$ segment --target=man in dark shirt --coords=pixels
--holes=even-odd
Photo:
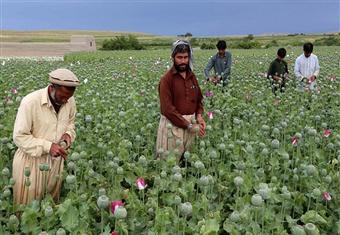
[[[223,40],[218,41],[218,42],[216,46],[218,50],[218,53],[211,57],[205,69],[204,68],[204,73],[207,80],[212,82],[216,84],[222,81],[222,85],[225,86],[227,85],[229,76],[231,71],[232,57],[230,52],[226,50],[227,46],[225,41]],[[213,67],[215,73],[213,77],[209,75],[210,71]]]
[[[285,83],[288,77],[288,66],[286,62],[284,59],[286,55],[286,51],[284,48],[280,48],[277,52],[277,58],[271,63],[267,74],[267,78],[270,80],[273,92],[276,96],[276,92],[278,88],[280,88],[280,92],[284,92],[285,88]]]
[[[178,40],[173,44],[172,53],[173,66],[161,79],[159,85],[159,91],[161,115],[158,132],[156,148],[158,157],[166,156],[169,151],[174,151],[178,158],[183,157],[184,152],[189,148],[197,132],[201,137],[205,135],[205,130],[206,124],[202,116],[203,112],[203,97],[195,75],[192,71],[192,51],[189,43],[182,40]]]

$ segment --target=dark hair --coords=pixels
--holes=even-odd
[[[189,43],[188,43],[185,41],[188,44],[180,44],[176,46],[172,53],[172,57],[174,58],[177,53],[188,53],[189,57],[191,57],[191,52]]]
[[[226,49],[227,45],[226,46],[226,41],[222,40],[219,40],[217,44],[216,45],[217,49],[220,50]]]
[[[277,54],[280,58],[284,58],[286,55],[286,49],[284,48],[280,48],[279,50],[278,48]]]
[[[309,42],[308,42],[304,44],[303,47],[303,51],[307,53],[312,53],[313,51],[313,44]]]

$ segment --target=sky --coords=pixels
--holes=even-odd
[[[177,35],[189,32],[196,36],[246,35],[251,34],[257,35],[287,33],[317,33],[340,32],[340,0],[204,0],[157,0],[64,0],[1,0],[1,19],[0,26],[2,30],[98,30],[126,32],[139,32],[160,35]]]

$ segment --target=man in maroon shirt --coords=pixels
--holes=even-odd
[[[206,124],[202,116],[203,112],[203,97],[195,75],[192,71],[192,51],[189,43],[182,40],[178,40],[173,44],[172,53],[173,67],[165,73],[165,74],[161,79],[159,85],[159,91],[161,115],[158,132],[156,148],[157,152],[157,157],[166,157],[170,151],[174,151],[179,161],[183,156],[184,152],[188,150],[196,134],[202,137],[205,135]]]

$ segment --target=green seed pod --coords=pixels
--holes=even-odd
[[[123,175],[124,173],[124,171],[122,167],[118,167],[117,170],[117,174],[119,175]]]
[[[278,149],[280,145],[280,143],[277,139],[273,139],[275,140],[272,140],[271,145],[273,149]]]
[[[10,178],[9,183],[11,186],[15,185],[16,182],[14,178]]]
[[[67,168],[71,170],[74,170],[75,168],[75,163],[71,161],[70,160],[67,164]]]
[[[44,171],[44,163],[40,163],[42,164],[39,164],[39,169],[40,171]]]
[[[4,198],[8,198],[11,194],[11,191],[9,189],[5,189],[3,192],[3,196]]]
[[[262,152],[261,153],[262,155],[266,156],[270,153],[269,152],[267,148],[263,148]]]
[[[309,176],[315,176],[317,174],[317,170],[315,166],[311,164],[306,167],[306,171]]]
[[[186,151],[185,150],[184,157],[185,159],[189,159],[190,155],[190,152]]]
[[[198,184],[203,187],[209,186],[209,178],[206,176],[201,176],[199,180]]]
[[[162,178],[166,178],[167,176],[167,175],[166,171],[162,170],[164,171],[161,171],[160,175]]]
[[[99,191],[99,196],[106,195],[106,190],[104,188],[100,188]]]
[[[239,186],[243,185],[244,180],[243,179],[242,177],[238,176],[234,178],[234,183],[237,187],[241,187]]]
[[[190,202],[184,202],[186,203],[181,203],[180,206],[180,211],[183,216],[187,216],[191,214],[192,212],[192,206]]]
[[[252,196],[251,201],[252,205],[256,206],[257,207],[262,205],[263,201],[262,197],[260,196],[262,195],[256,194]]]
[[[120,206],[119,207],[115,209],[114,213],[114,217],[117,219],[122,219],[126,218],[127,214],[127,210],[124,208],[126,207]]]
[[[143,155],[139,157],[138,162],[140,165],[144,167],[147,166],[147,160],[145,156]]]
[[[59,228],[56,233],[56,235],[66,235],[66,231],[62,228]]]
[[[319,188],[314,188],[316,189],[313,189],[312,193],[315,198],[319,198],[321,196],[321,192]]]
[[[43,166],[44,171],[49,171],[50,169],[50,168],[49,164],[45,163]]]
[[[305,224],[304,228],[307,234],[308,235],[319,235],[320,233],[318,228],[312,223],[308,223],[306,224]]]
[[[45,208],[44,215],[47,217],[51,217],[53,214],[53,208],[50,206],[49,206]]]
[[[11,215],[9,218],[8,223],[11,225],[19,225],[19,220],[16,215]]]
[[[67,175],[66,179],[66,183],[69,184],[74,184],[76,181],[76,177],[73,175]]]
[[[172,172],[175,174],[176,173],[181,173],[181,168],[177,165],[172,168]]]
[[[328,176],[324,177],[324,181],[329,184],[332,182],[332,177],[330,175],[326,175]]]
[[[231,221],[235,223],[239,221],[240,220],[240,216],[239,212],[235,211],[233,211],[230,215],[229,217]]]
[[[2,172],[2,176],[7,177],[11,176],[10,175],[10,172],[8,168],[6,167],[4,168],[3,168]]]
[[[31,172],[29,167],[25,167],[24,169],[24,173],[25,177],[29,177]]]
[[[216,159],[217,157],[217,152],[215,150],[211,150],[209,154],[209,157],[212,159]]]
[[[172,175],[172,179],[177,182],[181,182],[182,181],[182,177],[181,173],[174,173],[176,174]]]
[[[102,196],[98,197],[97,202],[97,206],[101,209],[106,209],[108,207],[109,203],[109,198],[105,195],[100,195]]]
[[[174,198],[174,204],[177,205],[178,205],[182,202],[181,197],[180,197],[176,195]]]
[[[306,235],[306,233],[304,229],[301,225],[296,225],[292,227],[291,230],[291,234],[294,235]]]
[[[194,167],[197,169],[204,169],[205,167],[203,163],[201,161],[197,160],[194,164]]]

